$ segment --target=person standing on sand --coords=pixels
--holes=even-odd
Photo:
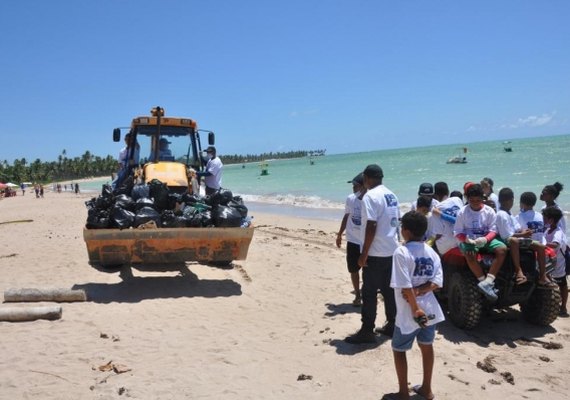
[[[358,263],[363,269],[362,275],[363,281],[362,292],[361,329],[356,333],[345,338],[346,342],[351,344],[372,343],[376,341],[374,330],[377,311],[377,292],[380,291],[384,299],[386,322],[382,328],[378,328],[376,332],[391,337],[394,329],[396,310],[394,291],[390,286],[392,266],[392,256],[398,245],[398,222],[400,214],[398,199],[386,186],[382,185],[383,173],[381,167],[375,164],[367,165],[363,173],[363,183],[368,192],[363,196],[362,203],[361,253]]]
[[[341,248],[342,235],[346,229],[347,250],[346,248],[346,258],[348,270],[350,274],[355,296],[353,303],[354,306],[361,306],[360,279],[358,260],[360,256],[360,240],[361,218],[361,198],[366,191],[363,185],[363,175],[360,173],[347,183],[352,183],[353,192],[348,196],[345,203],[345,212],[336,240],[337,247]]]
[[[417,340],[422,355],[423,375],[422,385],[413,386],[412,390],[423,398],[428,399],[434,399],[431,385],[434,363],[433,343],[435,338],[435,325],[445,320],[443,312],[432,291],[443,287],[443,273],[440,259],[436,252],[421,240],[427,231],[428,221],[422,213],[410,211],[404,215],[401,222],[401,234],[405,241],[404,245],[397,248],[393,254],[392,276],[390,285],[395,291],[396,306],[397,310],[395,326],[392,342],[392,347],[399,388],[399,393],[389,394],[383,398],[405,400],[409,399],[408,384],[408,368],[406,354],[412,347],[414,340]]]
[[[25,190],[26,186],[23,182],[22,184],[21,182],[20,187],[22,191],[22,196],[26,195],[25,194]]]
[[[78,182],[77,184],[76,182],[74,186],[75,193],[76,195],[80,193],[79,186]]]

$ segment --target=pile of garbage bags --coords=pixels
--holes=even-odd
[[[85,203],[88,210],[88,215],[86,225],[86,229],[103,229],[116,228],[120,229],[137,228],[143,226],[155,226],[159,228],[202,227],[248,227],[251,220],[248,216],[248,210],[240,196],[234,196],[230,190],[221,189],[209,196],[202,196],[186,193],[181,194],[171,192],[165,184],[155,179],[147,184],[135,185],[129,177],[121,187],[113,190],[110,185],[103,185],[101,194],[97,198],[93,198]]]

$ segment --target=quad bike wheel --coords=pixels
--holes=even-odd
[[[463,329],[472,329],[478,325],[482,316],[484,299],[482,295],[477,288],[477,283],[470,271],[461,272],[457,270],[451,277],[448,290],[448,309],[449,317],[456,326]]]
[[[536,288],[528,301],[520,305],[523,316],[527,321],[533,324],[545,326],[549,325],[556,320],[559,314],[561,302],[561,297],[559,289],[548,289]]]

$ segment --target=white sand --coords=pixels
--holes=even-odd
[[[351,306],[351,286],[342,251],[333,246],[338,223],[254,214],[257,227],[247,261],[235,262],[233,269],[221,269],[190,263],[187,271],[133,271],[134,277],[123,281],[119,275],[100,272],[89,266],[82,230],[86,216],[85,197],[47,192],[45,199],[37,199],[29,193],[0,201],[0,222],[33,219],[29,222],[0,224],[0,289],[35,287],[83,288],[88,292],[89,302],[63,304],[62,320],[16,323],[0,322],[0,399],[110,399],[124,397],[143,399],[380,399],[383,394],[398,389],[389,342],[380,337],[377,345],[355,346],[343,343],[343,338],[360,328],[360,310]],[[438,399],[488,398],[493,399],[567,399],[570,359],[570,319],[559,319],[550,327],[536,327],[523,322],[516,308],[504,313],[494,312],[475,331],[460,331],[447,322],[440,325],[435,345],[436,357],[433,388]],[[420,353],[416,346],[409,354],[411,384],[421,382]],[[475,366],[489,356],[497,371],[491,374]],[[124,374],[97,369],[110,362]],[[563,346],[562,350],[544,349],[543,344],[553,342]],[[500,374],[508,372],[515,378],[513,386]],[[384,323],[380,302],[378,324]],[[313,379],[297,380],[302,373]]]

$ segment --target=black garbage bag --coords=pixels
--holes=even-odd
[[[107,184],[103,184],[102,187],[101,196],[105,198],[112,198],[113,194],[113,191],[111,185]]]
[[[132,175],[129,175],[122,183],[119,187],[115,188],[115,190],[111,193],[115,196],[119,196],[117,195],[124,194],[130,196],[131,196],[132,190],[134,186],[134,179]]]
[[[240,214],[242,218],[246,218],[248,214],[248,209],[244,204],[242,199],[238,196],[235,196],[228,204],[228,206],[238,211]]]
[[[110,227],[110,222],[109,215],[108,211],[104,210],[98,210],[93,208],[88,211],[88,215],[86,225],[86,229],[105,229]]]
[[[115,206],[125,209],[125,210],[134,211],[135,207],[135,203],[131,197],[125,194],[121,194],[115,197]]]
[[[232,199],[233,198],[233,194],[230,190],[221,188],[220,189],[216,191],[216,192],[209,196],[209,199],[207,203],[213,206],[218,205],[222,205],[226,206]]]
[[[135,216],[133,226],[137,227],[150,221],[154,221],[157,227],[161,227],[161,219],[160,215],[154,208],[150,207],[144,207],[137,211]]]
[[[123,230],[132,226],[134,222],[135,214],[132,212],[121,208],[117,206],[113,206],[111,213],[111,222],[113,226]]]
[[[191,205],[198,202],[204,202],[204,198],[202,196],[194,194],[186,193],[181,196],[181,201],[188,205]]]
[[[142,197],[144,198],[139,198],[135,203],[135,211],[138,211],[144,207],[150,207],[154,209],[156,208],[153,200],[147,197]]]
[[[241,227],[242,216],[239,210],[228,206],[219,205],[213,209],[212,214],[214,225],[218,227]]]
[[[167,185],[157,179],[153,179],[149,184],[150,189],[149,195],[154,201],[157,210],[164,210],[169,209],[169,193]]]
[[[131,195],[131,196],[135,202],[136,201],[141,198],[146,198],[150,197],[150,189],[148,185],[144,184],[139,184],[141,185],[135,185],[132,190]]]

